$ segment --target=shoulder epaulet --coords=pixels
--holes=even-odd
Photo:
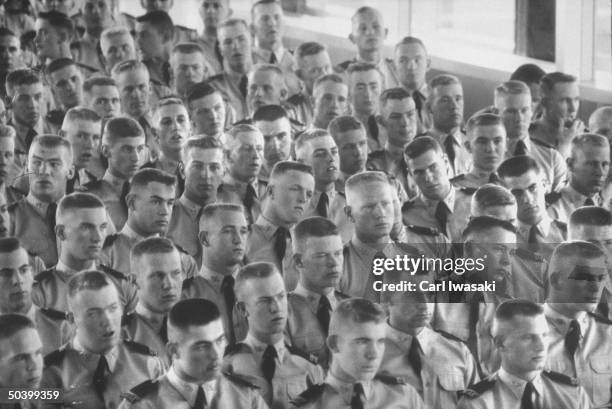
[[[63,122],[66,112],[56,109],[57,110],[52,110],[48,112],[45,118],[46,121],[51,124],[57,126],[61,126]]]
[[[12,212],[17,208],[19,201],[12,203],[7,206],[7,210],[10,212]]]
[[[612,319],[600,314],[591,312],[588,312],[588,315],[592,317],[595,321],[599,323],[608,325],[612,325]]]
[[[346,198],[346,193],[343,191],[337,191],[335,192],[341,196]]]
[[[472,195],[476,192],[477,188],[471,187],[460,187],[458,190],[463,193],[467,195]]]
[[[117,279],[122,280],[133,281],[133,279],[129,276],[128,275],[113,269],[105,265],[100,264],[99,266],[98,266],[101,271]]]
[[[439,330],[435,330],[435,332],[436,332],[445,338],[450,340],[459,342],[463,344],[465,344],[465,341],[458,337],[452,334],[445,331]]]
[[[404,378],[400,377],[393,376],[388,374],[381,374],[379,373],[373,378],[389,385],[401,385],[406,384],[406,380]]]
[[[127,396],[122,396],[131,403],[133,403],[148,395],[153,393],[158,390],[159,386],[160,386],[159,382],[152,380],[148,380],[136,386],[131,389],[129,394],[133,396],[136,399],[132,400]]]
[[[415,233],[420,235],[435,236],[439,235],[441,233],[440,232],[437,228],[433,228],[424,226],[419,226],[411,224],[410,225],[406,225],[406,228]]]
[[[224,356],[231,356],[240,352],[248,353],[252,353],[252,350],[247,344],[240,342],[237,343],[231,344],[226,347],[224,354]]]
[[[402,205],[401,211],[403,212],[408,210],[412,208],[414,206],[415,202],[415,200],[406,200]]]
[[[151,78],[149,79],[150,83],[151,83],[156,86],[164,86],[164,84],[162,82],[155,78]]]
[[[535,144],[546,148],[552,149],[556,149],[555,147],[545,142],[535,138],[530,138],[530,141]]]
[[[232,126],[243,125],[252,125],[253,123],[252,119],[250,118],[244,118],[232,124]]]
[[[7,189],[17,194],[25,196],[29,193],[27,192],[25,192],[14,186],[6,186]]]
[[[223,79],[223,75],[222,73],[210,77],[205,81],[209,83],[213,81],[221,80]]]
[[[550,192],[545,195],[545,201],[547,205],[551,205],[557,202],[562,196],[563,195],[559,192]]]
[[[293,355],[296,355],[301,357],[305,359],[311,363],[316,365],[318,364],[318,360],[316,356],[314,354],[310,354],[292,345],[286,344],[285,345],[285,346],[289,352]]]
[[[103,244],[103,248],[109,247],[110,246],[119,238],[120,234],[117,233],[107,236]]]
[[[553,222],[562,232],[567,234],[568,228],[567,223],[559,220],[554,219]]]
[[[334,293],[335,297],[341,300],[347,299],[352,297],[340,291],[336,290],[334,290]]]
[[[540,262],[544,262],[544,257],[528,249],[522,247],[518,247],[515,254],[520,258],[525,260],[532,261]]]
[[[68,321],[69,317],[68,313],[49,308],[41,308],[39,311],[44,315],[53,320],[60,321]]]
[[[232,382],[241,386],[243,386],[251,388],[260,389],[260,387],[255,384],[250,378],[245,375],[237,374],[232,372],[226,371],[222,373],[226,378]]]
[[[450,182],[453,183],[453,184],[466,178],[466,175],[464,174],[460,174],[450,179]]]
[[[94,180],[90,181],[83,185],[83,189],[84,188],[87,190],[93,190],[101,188],[103,180],[101,179],[97,179],[99,180]]]
[[[296,407],[299,407],[316,400],[323,394],[325,388],[325,384],[316,384],[311,386],[294,399],[290,403]]]
[[[298,106],[306,102],[307,102],[307,97],[301,93],[296,93],[287,99],[287,103],[288,102],[293,105]]]
[[[175,243],[174,244],[174,245],[180,253],[184,253],[185,254],[190,255],[184,248]]]
[[[123,342],[124,344],[130,351],[146,355],[155,356],[158,354],[157,353],[147,346],[143,344],[134,341],[128,340],[124,340]]]
[[[290,124],[295,127],[300,128],[305,128],[306,126],[305,124],[299,121],[294,118],[289,118]]]
[[[492,376],[477,383],[472,385],[467,389],[459,393],[471,399],[475,398],[479,396],[483,393],[492,388],[495,384],[496,380]]]
[[[542,375],[543,375],[555,382],[571,386],[578,386],[579,384],[578,380],[577,379],[558,372],[544,370],[543,372],[542,370]]]
[[[75,63],[78,67],[91,72],[91,73],[95,73],[99,71],[98,69],[92,66],[87,65],[80,62]]]
[[[421,251],[411,244],[400,242],[395,242],[394,244],[400,249],[405,252],[409,254],[411,254],[417,256],[421,254]]]
[[[183,291],[193,285],[195,278],[196,277],[191,277],[184,279],[182,285],[182,289]]]
[[[39,283],[46,280],[51,279],[52,275],[55,271],[55,267],[52,267],[41,272],[34,277],[34,281],[39,282]]]
[[[127,326],[131,324],[136,319],[135,312],[132,312],[122,315],[121,320],[121,326]]]
[[[347,60],[340,63],[336,66],[336,70],[342,72],[347,70],[349,66],[350,65],[355,61],[353,60]]]
[[[63,347],[50,353],[44,357],[44,366],[46,367],[54,365],[58,365],[63,361],[66,354],[66,349],[67,348]]]

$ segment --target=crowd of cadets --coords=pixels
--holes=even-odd
[[[276,0],[255,1],[248,22],[233,17],[229,0],[200,0],[203,33],[174,25],[167,12],[179,0],[141,1],[145,14],[136,18],[117,12],[117,0],[5,0],[0,18],[0,79],[4,82],[0,147],[0,388],[60,388],[61,402],[0,402],[0,408],[353,408],[605,408],[612,404],[612,287],[609,270],[612,257],[610,150],[612,105],[595,110],[585,125],[577,116],[580,100],[577,78],[560,72],[545,73],[535,65],[520,66],[509,80],[491,90],[494,103],[465,119],[461,79],[449,74],[429,75],[430,60],[423,40],[405,36],[386,59],[381,50],[388,31],[378,10],[360,7],[351,18],[355,58],[333,66],[326,46],[307,41],[290,51],[283,43],[283,9]],[[423,256],[445,260],[480,259],[483,267],[470,271],[436,266],[411,272],[396,266],[376,276],[372,266],[386,259]],[[493,291],[423,291],[421,284],[483,284],[496,282]],[[392,292],[390,286],[411,282],[418,291]]]

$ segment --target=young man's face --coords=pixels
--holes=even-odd
[[[311,166],[313,170],[315,181],[325,184],[335,182],[339,176],[339,157],[338,148],[333,138],[329,135],[325,135],[308,141],[302,150],[298,154],[298,159]]]
[[[486,126],[478,126],[470,132],[470,140],[468,149],[472,155],[472,160],[475,167],[490,172],[494,172],[502,161],[503,161],[506,149],[506,133],[503,125],[488,125]]]
[[[298,69],[296,72],[299,77],[304,83],[309,93],[312,93],[313,87],[315,80],[321,76],[332,72],[332,66],[328,51],[321,51],[319,53],[302,57],[298,63]]]
[[[137,55],[133,38],[128,34],[117,34],[109,37],[105,36],[101,38],[100,45],[105,61],[107,71],[109,71],[119,62],[136,59]]]
[[[138,189],[133,198],[132,211],[129,216],[140,229],[142,231],[151,235],[158,233],[166,233],[175,199],[175,187],[166,185],[158,182],[149,182],[146,187]],[[130,197],[131,193],[128,197],[128,202]]]
[[[416,291],[405,292],[391,295],[392,299],[389,306],[389,314],[392,325],[393,323],[401,325],[400,329],[415,329],[422,328],[429,324],[433,315],[435,304],[431,303],[427,293]]]
[[[276,178],[274,182],[273,191],[270,195],[270,204],[274,203],[277,213],[285,223],[291,224],[296,223],[302,218],[304,211],[314,192],[314,180],[313,176],[307,173],[293,170],[291,170]]]
[[[504,184],[513,194],[517,200],[518,212],[517,216],[520,221],[526,224],[531,225],[539,223],[542,219],[546,210],[545,193],[545,187],[544,183],[539,176],[534,170],[530,170],[520,176],[516,177],[503,177]]]
[[[395,63],[397,68],[400,81],[408,90],[419,90],[425,84],[427,72],[429,68],[429,58],[423,47],[417,43],[401,44],[395,50]]]
[[[575,257],[557,268],[560,271],[550,271],[551,279],[550,277],[549,298],[551,303],[567,303],[576,312],[582,311],[593,312],[600,301],[608,272],[605,257],[588,259],[584,257]]]
[[[174,1],[172,0],[141,0],[140,2],[142,7],[148,12],[159,10],[169,13],[173,5]]]
[[[175,52],[171,58],[171,66],[173,73],[174,85],[175,89],[179,95],[183,95],[195,84],[204,81],[208,75],[208,69],[206,65],[204,56],[201,52],[187,53]]]
[[[300,274],[300,281],[305,284],[308,289],[320,292],[326,291],[337,286],[339,282],[343,269],[343,244],[340,236],[336,235],[320,237],[311,236],[307,239],[305,248],[302,254],[299,255],[300,263],[296,263]]]
[[[254,35],[260,45],[268,50],[271,46],[281,43],[283,32],[283,12],[280,3],[270,3],[268,4],[260,4],[253,9],[252,24]]]
[[[610,148],[607,143],[602,146],[594,146],[591,144],[584,144],[582,148],[576,149],[576,153],[572,157],[568,163],[570,178],[572,185],[578,187],[581,192],[585,192],[589,195],[600,192],[605,187],[607,178],[610,168]]]
[[[108,119],[120,115],[120,101],[119,92],[116,86],[112,85],[94,85],[86,95],[85,99],[88,107],[96,112],[101,117],[104,119]]]
[[[220,22],[228,18],[230,14],[229,4],[229,0],[204,0],[201,4],[199,11],[200,16],[203,22],[206,29],[216,29],[216,28]]]
[[[11,225],[10,216],[8,209],[8,204],[6,199],[4,195],[0,195],[0,238],[8,237],[9,233],[10,223]]]
[[[481,258],[485,268],[481,271],[475,270],[470,273],[468,278],[471,282],[478,283],[488,281],[496,281],[496,290],[502,293],[505,286],[509,284],[512,277],[512,264],[517,240],[515,234],[500,227],[496,227],[474,235],[469,240],[469,256],[474,259]]]
[[[378,103],[380,95],[382,91],[382,79],[380,73],[376,70],[368,70],[370,71],[354,72],[350,75],[349,85],[350,83],[350,94],[354,110],[361,115],[371,115],[378,112]]]
[[[282,83],[285,80],[275,72],[268,70],[259,70],[250,75],[247,96],[246,98],[251,114],[255,114],[256,110],[266,105],[279,105],[286,97],[287,91]]]
[[[207,199],[215,196],[218,188],[221,185],[225,170],[224,167],[224,154],[222,149],[208,149],[192,148],[186,153],[185,162],[185,190],[192,198]]]
[[[158,131],[160,146],[163,152],[167,152],[172,151],[176,152],[182,150],[191,132],[191,126],[186,108],[182,105],[176,104],[172,104],[159,107],[155,117],[157,120],[155,124]]]
[[[166,314],[179,299],[183,277],[180,256],[176,249],[170,253],[156,254],[145,254],[140,257],[135,266],[138,270],[132,272],[138,277],[139,297],[139,302],[150,311]]]
[[[15,159],[14,146],[14,138],[6,137],[0,137],[0,185],[7,182],[7,178]]]
[[[450,84],[448,85],[442,85],[435,88],[432,93],[431,110],[433,118],[434,126],[441,131],[448,132],[462,124],[464,109],[463,90],[461,84]]]
[[[359,237],[373,240],[385,237],[389,235],[392,229],[394,221],[394,200],[393,193],[389,184],[384,182],[372,182],[363,185],[357,188],[355,194],[346,205],[351,208],[349,218],[353,221],[356,233]]]
[[[73,175],[73,165],[67,150],[65,147],[60,147],[50,148],[34,143],[30,149],[28,161],[28,166],[30,187],[30,191],[37,199],[47,202],[58,200],[64,193],[67,180]]]
[[[383,26],[382,16],[377,12],[369,12],[362,13],[354,17],[352,23],[352,32],[349,37],[352,42],[356,45],[359,51],[371,51],[380,50],[387,35],[387,29]]]
[[[73,259],[78,260],[83,262],[95,260],[99,257],[102,250],[102,246],[106,237],[109,224],[108,220],[108,216],[104,207],[98,208],[88,208],[74,209],[70,211],[69,217],[65,217],[61,223],[58,223],[60,232],[58,238],[62,245],[62,252],[68,255]]]
[[[139,168],[145,152],[145,136],[132,137],[122,138],[111,145],[104,145],[103,150],[109,161],[109,168],[112,169],[113,173],[122,178],[129,181]]]
[[[232,69],[239,72],[243,72],[251,58],[251,37],[247,28],[241,24],[237,24],[235,25],[221,28],[218,33],[219,44],[221,53],[224,59]]]
[[[158,57],[163,57],[164,49],[164,45],[168,42],[157,29],[151,24],[147,22],[137,22],[135,27],[136,33],[136,41],[141,52],[143,60],[149,60]]]
[[[317,86],[313,91],[314,111],[315,124],[320,127],[326,128],[333,119],[348,112],[348,88],[345,84],[329,81],[325,81]]]
[[[62,34],[46,20],[41,19],[37,19],[35,24],[36,36],[34,40],[37,54],[41,60],[58,58],[61,54],[61,45],[63,41]]]
[[[384,353],[386,336],[384,322],[378,323],[374,322],[356,323],[352,321],[342,324],[342,334],[334,336],[336,343],[335,347],[329,346],[332,352],[333,360],[336,364],[344,373],[347,376],[358,382],[369,381],[373,379],[379,368]]]
[[[33,127],[38,123],[41,117],[45,114],[43,106],[44,101],[43,94],[43,87],[42,83],[35,83],[33,84],[15,86],[12,101],[12,110],[16,120],[21,123]]]
[[[255,335],[259,339],[266,340],[272,335],[282,334],[285,329],[288,311],[287,298],[284,282],[280,274],[276,273],[268,277],[248,280],[245,284],[244,291],[244,306],[248,317],[249,327],[249,332]]]
[[[513,323],[512,329],[497,347],[502,357],[502,366],[509,372],[513,374],[522,374],[543,369],[546,361],[549,340],[548,335],[549,329],[544,313],[533,317],[523,316],[515,316],[512,321]]]
[[[274,121],[258,121],[254,124],[262,133],[264,137],[264,156],[266,168],[271,170],[277,162],[289,159],[291,144],[291,125],[288,118],[281,118]]]
[[[149,76],[147,71],[140,69],[128,71],[119,74],[117,80],[117,84],[120,94],[122,111],[135,118],[139,118],[147,113],[149,106],[149,99],[151,90],[149,80]]]
[[[248,225],[245,217],[244,212],[236,211],[222,210],[217,212],[217,217],[213,220],[207,221],[206,233],[205,235],[207,250],[218,259],[224,261],[227,266],[234,266],[239,264],[243,261],[248,231]]]
[[[542,104],[545,110],[546,116],[551,120],[565,123],[570,122],[576,119],[578,110],[580,105],[579,91],[578,82],[560,82],[555,84],[551,93],[547,97],[542,99]]]
[[[436,150],[430,149],[414,159],[409,158],[407,163],[416,183],[424,196],[433,200],[443,200],[448,193],[451,186],[449,178],[449,167],[442,153]]]
[[[69,15],[72,10],[74,6],[74,0],[44,0],[44,4],[46,11],[51,11],[53,10],[64,14]]]
[[[43,364],[42,345],[38,332],[32,328],[27,328],[17,332],[12,336],[8,338],[0,340],[0,386],[5,387],[34,389],[38,388],[42,375]]]
[[[5,314],[10,313],[28,313],[32,304],[31,297],[31,293],[33,282],[33,272],[29,262],[28,254],[22,247],[14,251],[6,253],[0,253],[0,312]]]
[[[57,99],[66,109],[74,107],[81,104],[83,100],[83,94],[82,85],[83,81],[82,76],[76,65],[69,65],[50,74],[49,77],[52,87],[53,92]]]
[[[12,71],[18,68],[22,64],[21,57],[21,52],[19,38],[10,35],[0,36],[0,72],[7,73]]]
[[[348,175],[352,175],[365,169],[368,151],[367,138],[364,129],[358,129],[347,131],[337,137],[340,160],[340,170]]]
[[[413,140],[416,134],[417,128],[417,115],[414,100],[410,97],[402,99],[388,99],[381,108],[381,115],[383,125],[387,131],[389,142],[398,147],[402,147]]]
[[[528,136],[528,129],[531,122],[532,113],[531,100],[528,93],[515,95],[509,94],[501,96],[496,99],[496,106],[502,119],[509,139],[516,139],[522,136]]]
[[[261,169],[263,161],[264,142],[261,132],[244,132],[238,135],[241,144],[230,152],[229,161],[229,169],[231,174],[238,177],[243,180],[248,180],[257,177]]]
[[[82,0],[82,7],[83,19],[88,30],[99,31],[103,30],[111,26],[113,22],[112,12],[112,0]]]
[[[87,168],[100,145],[101,137],[101,125],[100,121],[76,120],[65,121],[62,127],[62,134],[71,144],[73,152],[73,163],[77,169],[82,169]]]
[[[191,118],[194,130],[194,134],[199,135],[205,135],[216,136],[221,134],[224,130],[226,115],[226,111],[225,104],[222,97],[217,91],[212,94],[190,102]]]

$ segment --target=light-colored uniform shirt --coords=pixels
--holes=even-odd
[[[559,151],[540,142],[532,140],[531,138],[525,138],[523,141],[526,147],[526,154],[535,160],[540,170],[540,174],[544,176],[547,187],[547,192],[559,191],[566,181],[567,173],[567,166],[563,157]],[[512,157],[516,147],[516,143],[506,151],[506,158]]]
[[[554,219],[568,223],[570,215],[576,208],[585,206],[585,201],[589,198],[575,190],[568,182],[559,192],[560,193],[560,197],[548,206],[548,214]],[[595,206],[603,206],[604,202],[601,192],[598,192],[589,197],[593,202]]]
[[[454,176],[457,176],[463,173],[470,173],[472,166],[472,159],[471,155],[467,150],[464,144],[466,136],[458,129],[454,134],[450,135],[436,130],[433,128],[427,132],[439,142],[446,154],[445,142],[447,137],[453,137],[453,144],[455,155],[454,161],[451,162],[449,157],[449,162]]]
[[[198,238],[199,230],[199,216],[203,207],[196,203],[190,200],[183,194],[175,203],[173,207],[168,229],[166,236],[171,239],[174,243],[182,248],[194,258],[199,266],[201,265],[202,254],[202,250],[200,242]]]

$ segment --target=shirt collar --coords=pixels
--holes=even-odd
[[[596,205],[601,205],[603,201],[601,197],[600,193],[596,193],[591,196],[586,196],[574,189],[568,181],[564,191],[568,194],[570,200],[573,204],[577,204],[579,207],[583,205],[585,200],[590,197]]]
[[[322,295],[305,288],[299,281],[297,285],[293,292],[307,299],[309,306],[315,314],[318,308],[320,298]],[[335,309],[337,302],[333,289],[329,293],[325,295],[330,303],[332,310],[336,310]]]
[[[158,333],[161,328],[165,314],[161,313],[157,313],[152,311],[145,306],[140,302],[138,302],[135,308],[135,312],[145,319]]]
[[[226,174],[223,179],[223,182],[227,184],[236,186],[240,192],[241,196],[245,194],[247,184],[249,184],[253,187],[255,192],[257,196],[259,196],[258,192],[258,178],[256,178],[252,181],[247,183],[247,182],[240,181],[229,174]]]
[[[139,241],[144,239],[147,238],[147,237],[141,235],[136,232],[130,227],[128,223],[126,223],[120,233],[126,236],[132,240],[136,240]],[[156,237],[160,235],[159,234],[155,234],[151,236],[148,237]]]
[[[552,326],[553,326],[562,334],[566,334],[573,319],[562,314],[553,308],[551,306],[549,303],[544,303],[544,310],[545,314]],[[581,335],[584,335],[585,328],[587,327],[588,323],[589,316],[585,311],[581,311],[576,319],[580,325],[580,329]]]
[[[281,43],[275,50],[270,50],[264,49],[260,47],[257,47],[255,51],[265,62],[269,62],[273,51],[279,64],[284,55],[285,51],[285,49]]]
[[[455,200],[456,196],[455,189],[451,184],[449,192],[443,200],[450,212],[453,213]],[[431,213],[435,212],[437,206],[440,200],[436,200],[427,198],[421,193],[418,194],[424,204],[429,208]]]
[[[66,275],[71,276],[81,271],[93,269],[97,268],[96,267],[95,259],[91,261],[91,267],[80,270],[75,270],[68,266],[60,259],[57,263],[55,267],[56,271],[61,273],[65,273]]]
[[[199,275],[206,279],[214,288],[218,292],[220,292],[221,287],[223,280],[226,276],[221,273],[213,270],[208,267],[203,263],[200,270]],[[237,274],[238,270],[238,266],[231,275],[235,278]]]
[[[351,400],[353,396],[353,389],[356,382],[352,383],[348,383],[340,379],[334,375],[330,369],[324,382],[337,391],[337,393],[341,395],[346,404],[350,404]],[[373,390],[371,381],[363,381],[365,382],[360,382],[364,388],[364,392],[366,400],[370,399]]]
[[[44,217],[46,214],[49,204],[38,199],[31,193],[30,191],[26,197],[26,201],[36,209],[36,211]]]
[[[43,126],[43,121],[42,116],[39,120],[33,127],[31,127],[22,124],[15,120],[14,113],[15,112],[11,111],[11,118],[9,124],[15,128],[17,135],[27,135],[30,129],[34,129],[38,135],[44,133]]]
[[[245,338],[244,343],[251,347],[256,358],[256,362],[261,362],[263,354],[268,345],[262,342],[254,337],[250,331]],[[280,341],[273,345],[276,350],[279,365],[283,362],[286,351],[286,347],[284,342],[284,338],[281,337]]]
[[[181,395],[188,402],[190,407],[194,407],[199,385],[182,380],[176,372],[173,365],[167,372],[167,377],[168,381]],[[205,394],[207,402],[211,402],[212,398],[216,392],[217,380],[216,378],[201,385]]]
[[[510,389],[517,399],[521,399],[525,389],[527,381],[507,372],[502,366],[498,372],[498,376],[501,382],[503,382]],[[535,378],[531,381],[538,395],[542,395],[543,389],[540,372],[538,373]]]
[[[537,224],[537,230],[540,235],[545,238],[549,235],[551,229],[552,219],[549,217],[547,212],[543,212],[542,220]],[[519,231],[523,236],[528,237],[530,228],[531,229],[532,226],[524,223],[519,220]]]
[[[107,361],[110,372],[113,373],[117,362],[118,354],[118,349],[115,345],[111,350],[107,351],[104,355]],[[83,347],[79,340],[77,336],[75,336],[72,341],[72,345],[74,349],[84,355],[91,356],[95,356],[97,360],[101,355],[101,354],[96,353],[88,351],[85,347]]]
[[[185,194],[184,194],[179,198],[179,202],[191,213],[195,215],[202,209],[202,208],[203,207],[198,204],[187,198]]]
[[[113,188],[121,190],[126,180],[111,174],[109,170],[107,169],[104,174],[102,178],[102,180],[108,182]]]
[[[264,235],[266,239],[271,240],[277,230],[280,226],[275,224],[267,218],[262,214],[259,215],[254,224],[255,224],[262,228]]]

